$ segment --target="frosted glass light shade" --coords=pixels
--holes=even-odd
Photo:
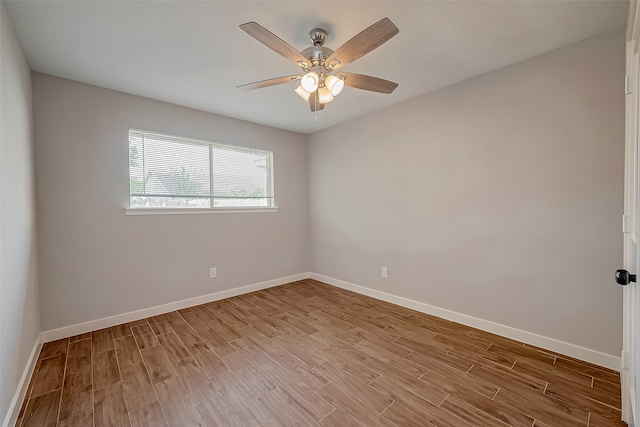
[[[305,90],[302,86],[303,85],[299,85],[297,89],[295,91],[298,95],[306,101],[308,101],[311,94],[311,93]]]
[[[329,75],[325,80],[325,85],[329,90],[333,96],[337,96],[342,90],[344,87],[344,80],[337,77],[333,75]]]
[[[307,92],[311,93],[317,90],[319,82],[319,75],[315,72],[311,71],[303,76],[301,80],[301,85]]]
[[[318,89],[318,94],[319,102],[323,104],[325,104],[332,101],[334,98],[330,91],[327,87],[322,87]]]

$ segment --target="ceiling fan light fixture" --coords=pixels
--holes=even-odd
[[[295,91],[298,95],[306,101],[308,101],[310,97],[311,93],[304,89],[305,88],[301,86],[303,85],[299,85]]]
[[[325,86],[318,89],[318,97],[319,101],[321,104],[325,104],[331,102],[334,98],[334,97],[329,89]]]
[[[316,72],[312,71],[304,75],[301,80],[301,85],[307,92],[312,93],[318,89],[319,81],[319,76]]]
[[[337,96],[341,92],[344,87],[344,80],[340,78],[333,75],[329,75],[325,80],[325,85],[329,90],[332,96]]]

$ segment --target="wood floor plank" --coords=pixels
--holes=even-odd
[[[159,402],[157,401],[146,405],[134,411],[130,412],[131,427],[159,427],[168,426],[165,416]]]
[[[357,360],[364,360],[371,355],[368,353],[357,347],[359,344],[363,344],[366,342],[359,341],[354,344],[349,344],[333,335],[320,331],[309,336],[314,341],[322,347],[332,351],[340,352]],[[388,350],[380,349],[383,351],[388,353]]]
[[[617,420],[621,419],[621,411],[613,407],[577,393],[574,389],[564,386],[560,386],[550,383],[544,393],[558,400],[574,406],[588,412],[613,420]]]
[[[33,388],[31,392],[31,398],[33,398],[49,393],[62,387],[66,361],[66,354],[59,354],[59,355],[43,359],[40,364],[39,368],[35,374]]]
[[[215,310],[215,314],[223,321],[236,330],[240,329],[248,325],[245,322],[230,312],[229,312],[227,308],[219,304],[219,301],[214,303]]]
[[[521,413],[515,408],[493,400],[493,396],[487,397],[471,390],[473,382],[457,382],[448,377],[439,375],[434,372],[430,371],[422,377],[423,381],[430,383],[434,383],[445,389],[449,394],[448,398],[453,396],[461,398],[465,403],[474,407],[509,425],[516,427],[530,427],[533,423],[533,418]]]
[[[399,338],[395,343],[416,352],[423,354],[462,371],[468,371],[474,363],[467,359],[455,356],[429,345],[405,338]]]
[[[120,369],[127,365],[138,363],[141,359],[140,353],[133,335],[130,335],[114,340],[114,346],[116,351],[116,355]]]
[[[92,340],[85,340],[72,343],[69,346],[64,382],[60,406],[59,420],[65,420],[73,416],[78,413],[84,412],[92,409],[92,400],[93,396],[92,389]],[[110,330],[108,336],[110,338]]]
[[[438,334],[432,331],[402,320],[384,315],[380,318],[389,325],[384,329],[396,335],[415,340],[419,342],[424,339],[431,339]]]
[[[403,389],[438,407],[446,397],[448,393],[437,386],[428,384],[407,374],[403,371],[385,363],[373,357],[362,362],[366,365],[377,371],[381,376],[370,384],[370,385],[394,401],[395,389]]]
[[[363,365],[359,362],[370,356],[359,352],[351,353],[349,348],[343,344],[335,345],[332,340],[324,340],[323,333],[314,334],[314,337],[309,336],[296,328],[285,328],[286,336],[303,350],[298,351],[308,351],[315,355],[319,360],[314,366],[325,361],[330,361],[351,374],[364,381],[369,382],[377,378],[379,374],[367,367]],[[296,355],[311,366],[309,362],[313,363],[314,361],[305,360],[297,354]],[[419,375],[424,372],[424,369],[419,369]]]
[[[189,349],[198,343],[202,343],[201,339],[194,329],[188,324],[184,320],[181,316],[179,316],[180,322],[177,321],[171,325],[174,331],[174,332],[187,349]]]
[[[116,354],[119,364],[126,403],[129,411],[133,412],[139,409],[147,407],[157,401],[157,397],[137,346],[133,335],[129,335],[115,340]]]
[[[218,356],[208,347],[201,341],[191,345],[188,349],[191,354],[209,378],[213,378],[222,373],[229,370]]]
[[[293,315],[286,313],[279,315],[278,317],[285,322],[290,325],[310,335],[315,333],[319,331],[319,330],[300,319],[299,319]]]
[[[409,427],[414,426],[511,427],[625,426],[619,421],[621,401],[619,373],[561,354],[311,280],[303,280],[46,343],[41,350],[18,415],[17,427],[50,425],[59,427],[116,425],[151,426],[223,426],[252,427],[305,426],[340,427],[355,425]]]
[[[370,385],[382,392],[393,400],[410,409],[418,415],[436,425],[449,426],[472,426],[448,413],[444,413],[438,410],[438,405],[446,398],[446,393],[442,393],[431,398],[439,403],[434,403],[425,399],[419,395],[413,392],[411,387],[407,388],[392,381],[386,377],[382,376]],[[422,389],[421,395],[427,394]]]
[[[257,427],[263,425],[252,418],[247,418],[247,412],[239,409],[232,403],[227,403],[224,397],[220,396],[218,398],[205,402],[197,404],[196,408],[199,414],[206,426],[250,427]]]
[[[617,372],[585,362],[578,361],[564,357],[558,357],[555,362],[555,366],[566,368],[593,377],[616,384],[620,382],[620,376]]]
[[[436,426],[435,424],[396,402],[395,402],[387,408],[381,415],[384,418],[388,420],[398,427],[429,427]]]
[[[495,400],[502,403],[518,408],[535,419],[551,425],[560,427],[565,426],[587,425],[588,417],[588,412],[554,399],[549,396],[532,391],[516,393],[506,389],[500,389],[496,395]]]
[[[317,422],[333,411],[333,407],[324,399],[316,393],[316,387],[310,385],[300,381],[297,377],[290,374],[285,368],[279,366],[266,371],[265,374],[275,385],[281,389],[299,406]]]
[[[117,361],[115,349],[111,349],[106,351],[94,354],[93,359],[93,386],[94,390],[98,390],[102,388],[118,382],[121,380],[120,373]]]
[[[145,319],[141,319],[136,321],[130,322],[128,324],[130,328],[131,328],[144,325],[148,325],[148,321]]]
[[[92,332],[92,352],[97,353],[108,350],[115,348],[114,347],[112,329],[110,328],[106,328],[96,331]]]
[[[78,413],[69,418],[65,420],[60,421],[57,425],[57,427],[71,427],[90,426],[94,425],[94,410],[90,410],[84,412]]]
[[[168,333],[173,332],[173,330],[169,324],[166,320],[162,315],[157,315],[159,316],[154,316],[146,319],[150,326],[153,332],[157,335],[167,334]]]
[[[621,386],[620,382],[615,383],[611,383],[607,381],[600,380],[599,378],[594,378],[592,386],[595,392],[600,392],[605,393],[616,396],[621,396]]]
[[[373,357],[407,373],[412,376],[418,378],[426,372],[427,368],[416,363],[406,358],[398,356],[398,355],[376,345],[368,341],[362,341],[352,346],[368,355],[362,360],[363,364],[369,357]]]
[[[60,355],[66,355],[69,342],[69,338],[62,339],[50,342],[44,343],[42,348],[40,357],[43,359]]]
[[[172,364],[161,346],[156,346],[139,349],[147,371],[151,380],[152,384],[156,384],[160,382],[165,381],[171,378],[177,377],[177,375]]]
[[[197,409],[197,402],[192,400],[177,375],[153,385],[159,401],[169,425],[172,426],[200,426],[205,424]]]
[[[137,344],[140,349],[149,348],[160,345],[154,333],[149,324],[143,324],[131,328]]]
[[[502,388],[507,388],[513,391],[517,391],[525,389],[535,390],[541,394],[544,392],[547,382],[543,380],[524,375],[498,364],[491,366],[474,365],[469,371],[469,375],[481,378]]]
[[[212,382],[204,373],[193,357],[188,357],[190,358],[183,359],[174,364],[174,368],[183,385],[194,401],[199,402],[204,402],[218,398],[218,393],[215,389]]]
[[[379,414],[391,404],[393,401],[357,378],[330,362],[325,362],[313,369],[328,379],[335,385],[345,391],[375,412]]]
[[[61,391],[60,389],[37,397],[30,400],[27,406],[25,414],[22,421],[22,426],[27,427],[56,427]]]
[[[112,332],[112,336],[114,340],[115,339],[123,337],[128,335],[132,335],[132,332],[130,327],[129,324],[125,323],[123,324],[117,325],[111,328]]]
[[[219,393],[226,408],[241,417],[245,420],[245,425],[260,425],[271,419],[274,416],[260,399],[260,395],[256,394],[253,390],[246,388],[242,383],[238,382],[237,377],[232,371],[227,370],[212,380],[214,386]]]
[[[264,406],[274,415],[274,419],[281,425],[286,426],[298,426],[313,425],[314,423],[310,416],[293,401],[289,397],[289,396],[280,389],[276,388],[260,399]]]
[[[305,363],[311,368],[323,362],[325,359],[317,353],[300,344],[300,343],[286,334],[282,334],[274,337],[272,339],[287,351],[294,355]]]
[[[253,391],[257,396],[261,396],[271,391],[277,387],[270,379],[265,376],[263,372],[256,368],[244,357],[238,354],[229,356],[223,360],[227,366],[236,376],[240,384],[246,388]]]
[[[176,363],[186,358],[191,357],[191,355],[187,349],[174,332],[163,335],[159,335],[157,338],[172,363]]]
[[[472,425],[487,427],[506,427],[509,425],[495,418],[474,406],[468,404],[461,398],[455,395],[449,395],[440,406],[440,408],[458,418]]]
[[[504,337],[488,332],[477,329],[473,329],[468,332],[466,336],[473,339],[481,342],[486,345],[495,344],[507,349],[512,348],[518,348],[524,346],[524,343],[508,338]]]
[[[445,355],[455,348],[451,345],[437,341],[433,338],[424,338],[419,340],[415,338],[400,337],[393,342],[396,344],[421,353],[427,355],[437,354],[440,355]]]
[[[526,359],[518,359],[512,368],[516,371],[524,372],[532,376],[547,380],[548,381],[554,381],[558,383],[564,383],[568,382],[591,388],[592,382],[592,378],[576,371],[565,369],[556,365],[551,365]]]
[[[336,425],[355,425],[378,426],[392,426],[385,418],[379,417],[377,413],[369,411],[365,405],[351,395],[342,390],[333,383],[329,383],[318,390],[318,394],[338,410],[327,415],[327,419]]]
[[[235,329],[229,325],[216,315],[214,311],[206,304],[201,307],[203,308],[202,312],[198,311],[207,319],[207,324],[215,331],[220,335],[228,342],[230,342],[241,337]]]
[[[224,338],[207,325],[206,320],[200,318],[196,312],[191,312],[189,313],[184,313],[183,316],[188,323],[192,326],[204,343],[220,357],[224,357],[234,353],[236,351]]]
[[[498,364],[510,368],[515,364],[516,360],[514,357],[506,355],[494,353],[490,353],[486,351],[480,351],[475,349],[465,348],[459,346],[454,348],[446,354],[448,355],[468,360],[475,364],[488,365]]]
[[[250,332],[251,328],[245,328],[246,334],[246,338],[238,340],[233,343],[244,355],[253,354],[254,357],[261,353],[268,354],[273,363],[269,363],[274,369],[278,366],[287,369],[291,374],[296,376],[299,380],[303,381],[315,389],[324,385],[328,381],[323,377],[313,372],[307,364],[257,331]]]
[[[594,389],[588,384],[580,384],[568,379],[564,376],[559,376],[554,373],[537,370],[535,367],[518,362],[513,366],[513,371],[525,374],[531,377],[536,377],[548,381],[550,385],[553,385],[555,390],[563,390],[598,401],[610,406],[619,408],[621,405],[621,396],[618,394],[612,394]]]
[[[417,363],[429,370],[419,378],[424,379],[427,377],[436,376],[436,379],[443,377],[463,385],[474,392],[489,398],[493,398],[499,387],[495,384],[478,377],[473,377],[464,372],[419,353],[413,353],[407,358]]]
[[[595,414],[590,414],[589,427],[627,427],[626,423],[620,420],[612,420],[605,418],[599,416]]]
[[[124,396],[124,391],[121,382],[117,382],[108,385],[94,392],[94,415],[95,427],[110,426],[130,426],[130,420]]]
[[[459,335],[448,335],[441,333],[437,333],[433,338],[433,340],[450,345],[453,347],[471,348],[475,348],[478,350],[486,350],[491,346],[470,338],[466,335],[461,336]]]
[[[91,339],[91,332],[86,333],[80,334],[71,337],[69,338],[69,342],[74,342],[83,340],[87,339]]]

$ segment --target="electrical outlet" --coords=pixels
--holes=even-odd
[[[215,268],[210,268],[210,278],[216,278],[217,276],[217,268],[213,267]]]
[[[383,278],[387,278],[388,276],[387,268],[386,267],[382,267],[381,270],[381,277]]]

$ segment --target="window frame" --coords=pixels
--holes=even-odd
[[[189,137],[133,128],[127,129],[127,147],[130,146],[131,132],[137,132],[155,135],[166,138],[175,138],[177,144],[184,140],[186,144],[202,145],[208,147],[210,153],[209,158],[209,174],[210,180],[213,180],[212,158],[211,154],[213,147],[227,147],[233,150],[235,149],[257,151],[267,154],[268,172],[268,188],[271,194],[266,197],[272,200],[272,206],[257,206],[253,207],[249,206],[201,207],[196,208],[180,207],[131,207],[131,162],[130,153],[127,157],[128,161],[128,172],[129,178],[128,205],[125,209],[126,215],[173,214],[195,214],[218,213],[244,213],[277,212],[278,208],[276,203],[274,179],[274,167],[273,152],[270,150],[229,144]],[[211,194],[207,197],[212,205],[215,197]],[[211,187],[209,192],[213,194],[213,187]]]

